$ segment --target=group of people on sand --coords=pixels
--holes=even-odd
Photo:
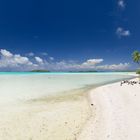
[[[121,87],[123,84],[131,85],[134,85],[139,84],[140,86],[140,81],[134,81],[125,80],[121,81],[121,85],[120,83]]]

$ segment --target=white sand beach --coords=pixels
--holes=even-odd
[[[79,94],[81,95],[66,96],[58,97],[49,100],[44,98],[43,100],[41,99],[35,100],[20,104],[9,106],[1,106],[0,109],[0,140],[74,140],[77,136],[81,130],[81,129],[85,124],[90,116],[90,109],[87,101],[83,94]]]
[[[128,85],[124,84],[123,86],[120,86],[120,82],[116,83],[103,86],[91,91],[89,94],[90,101],[93,106],[92,110],[93,114],[93,115],[87,123],[81,134],[79,135],[78,140],[139,140],[140,138],[140,84],[132,85]],[[138,81],[138,78],[133,80]]]
[[[140,0],[0,0],[0,140],[140,140]]]
[[[134,139],[136,140],[140,138],[139,132],[140,126],[140,108],[139,104],[140,94],[139,96],[140,86],[138,85],[131,86],[126,85],[120,86],[120,82],[114,84],[110,84],[93,89],[88,95],[86,90],[89,90],[88,84],[89,85],[94,82],[94,84],[107,82],[116,80],[117,78],[118,82],[121,78],[125,79],[129,76],[125,75],[102,74],[92,75],[71,75],[51,75],[31,75],[27,76],[19,75],[1,75],[1,79],[0,92],[1,96],[0,103],[0,140],[69,140],[104,140],[108,139],[112,140],[127,140]],[[81,88],[81,84],[84,87],[84,85],[88,88]],[[73,84],[70,91],[69,89],[71,84]],[[80,88],[76,89],[73,89],[75,86]],[[59,80],[59,86],[56,84]],[[60,76],[62,81],[60,84]],[[15,79],[13,83],[13,78]]]

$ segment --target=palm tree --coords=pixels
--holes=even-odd
[[[132,55],[133,59],[133,61],[137,63],[138,64],[140,64],[140,52],[138,51],[134,51]]]
[[[138,51],[134,51],[132,55],[133,59],[133,61],[139,65],[140,65],[140,52]],[[136,72],[139,76],[139,82],[140,80],[140,70],[136,70],[138,71]]]

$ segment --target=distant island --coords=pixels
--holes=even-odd
[[[99,72],[97,71],[92,71],[86,70],[88,71],[68,71],[71,72],[75,72],[80,73],[91,72],[91,73],[94,72]]]
[[[94,71],[90,70],[92,71],[88,70],[86,71],[61,71],[63,72],[74,73],[72,72],[77,73],[86,73],[84,72],[89,73],[103,72],[110,72],[108,71],[100,71],[92,70]],[[39,69],[35,70],[31,70],[30,72],[55,72],[53,71],[45,70]],[[110,71],[113,72],[135,72],[137,70],[123,70],[121,71]],[[60,71],[54,71],[57,72],[62,72]]]
[[[29,71],[32,72],[51,72],[47,70],[31,70],[33,71]]]

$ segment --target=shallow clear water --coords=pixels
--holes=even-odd
[[[62,92],[85,87],[91,85],[95,86],[122,80],[129,78],[131,78],[134,76],[131,76],[126,73],[29,73],[31,72],[25,73],[15,73],[11,72],[13,73],[0,73],[0,103],[4,101],[9,101],[27,99],[37,98],[37,97],[54,95],[59,94],[63,93]]]

